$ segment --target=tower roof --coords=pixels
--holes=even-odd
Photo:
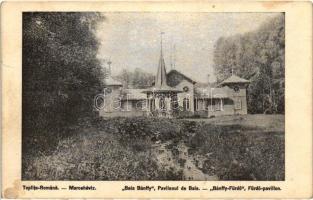
[[[222,85],[232,83],[247,83],[251,82],[247,80],[239,77],[235,75],[233,75],[223,81],[220,85]]]
[[[160,56],[159,63],[157,71],[157,74],[155,80],[155,85],[156,87],[161,88],[165,86],[167,86],[167,82],[166,71],[164,59],[162,54],[162,50],[161,49],[161,54]]]
[[[166,71],[165,62],[163,57],[162,40],[162,34],[164,33],[161,33],[161,44],[160,55],[159,62],[158,66],[157,73],[155,80],[155,87],[160,88],[164,87],[168,87],[167,82]]]
[[[157,72],[155,79],[155,83],[154,88],[150,88],[150,89],[143,92],[157,92],[161,93],[166,92],[181,92],[181,91],[172,87],[168,86],[167,81],[167,77],[165,63],[163,56],[162,41],[162,34],[164,33],[161,33],[161,40],[160,45],[161,43],[160,55],[158,67]]]

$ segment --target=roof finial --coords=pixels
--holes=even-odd
[[[109,59],[107,63],[108,65],[108,75],[111,76],[111,65],[112,63],[110,59]]]
[[[161,55],[162,53],[162,47],[163,49],[162,44],[162,40],[163,40],[162,36],[164,33],[165,32],[160,32],[160,36],[161,40],[160,39],[161,51]]]
[[[174,47],[172,48],[174,48],[173,53],[174,54],[173,57],[173,69],[175,69],[176,63],[176,46],[174,43]]]
[[[172,44],[171,52],[170,59],[171,70],[175,69],[175,60],[176,62],[175,58],[176,60],[175,53],[176,47],[174,43],[174,45]]]

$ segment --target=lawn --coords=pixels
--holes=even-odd
[[[247,115],[245,116],[234,116],[206,119],[169,119],[137,117],[133,118],[117,118],[86,120],[78,126],[64,130],[63,135],[57,137],[50,133],[44,133],[45,137],[50,134],[49,140],[39,135],[28,137],[23,136],[22,171],[23,180],[218,180],[284,180],[285,175],[284,171],[284,115]]]

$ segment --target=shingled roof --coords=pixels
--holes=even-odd
[[[171,71],[167,73],[167,76],[171,75],[172,73],[176,73],[180,75],[186,79],[188,81],[194,84],[197,82],[193,80],[184,74],[179,71],[175,69],[172,69]]]
[[[235,75],[233,75],[231,76],[220,83],[222,85],[230,83],[247,83],[251,82],[247,80],[239,77]]]

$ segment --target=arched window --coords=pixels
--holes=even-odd
[[[161,97],[159,101],[159,107],[161,110],[165,110],[166,109],[165,98],[163,97]]]
[[[154,99],[150,99],[150,107],[151,111],[155,110],[155,99],[153,98]]]
[[[215,110],[218,111],[223,111],[223,99],[216,99],[215,106]]]
[[[189,98],[184,98],[183,101],[183,108],[185,111],[190,110],[190,103]]]
[[[173,95],[171,98],[171,102],[170,106],[171,104],[171,109],[173,110],[177,110],[179,106],[178,101],[177,95]]]

